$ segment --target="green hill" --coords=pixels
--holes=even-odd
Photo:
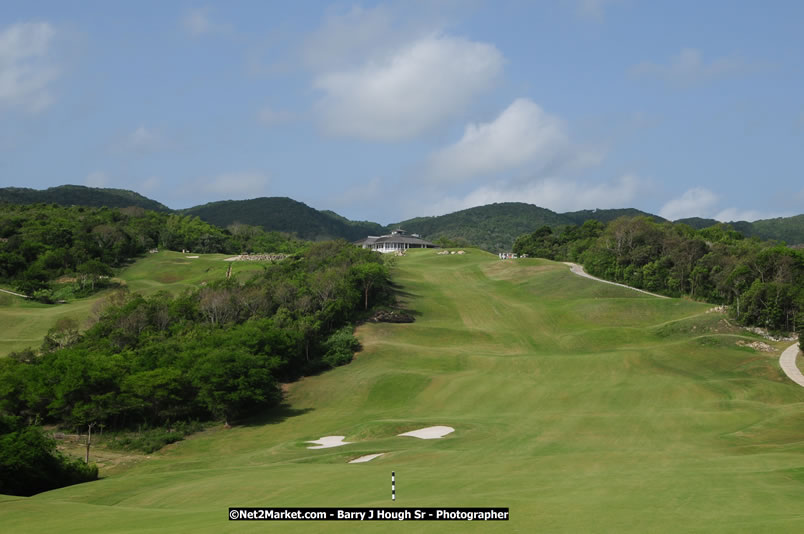
[[[156,201],[129,190],[106,188],[98,188],[75,185],[64,185],[41,190],[25,188],[11,187],[0,189],[0,203],[23,204],[33,204],[38,203],[57,204],[67,206],[110,207],[123,208],[133,206],[140,207],[145,209],[163,212],[171,211],[168,207]]]
[[[697,217],[690,217],[673,221],[674,223],[685,224],[692,227],[697,230],[710,227],[721,223],[714,219],[703,218]]]
[[[768,219],[755,221],[751,223],[750,231],[750,235],[766,239],[771,239],[784,241],[790,245],[804,244],[804,214],[790,217]],[[740,228],[735,226],[739,232]]]
[[[596,220],[605,223],[609,222],[620,217],[625,217],[646,216],[652,218],[658,222],[666,221],[662,217],[633,208],[626,208],[622,209],[604,209],[584,210],[562,213],[561,216],[571,220],[573,224],[581,225],[588,220]]]
[[[796,216],[759,220],[753,222],[741,221],[731,221],[726,224],[747,237],[757,237],[763,240],[772,240],[783,241],[789,245],[804,244],[804,215],[796,215]],[[686,224],[696,229],[701,229],[719,224],[717,220],[695,217],[677,220],[673,222]]]
[[[286,197],[262,197],[248,200],[231,200],[214,202],[182,210],[186,214],[199,216],[202,220],[224,228],[233,223],[237,222],[254,226],[260,226],[267,230],[295,234],[301,239],[316,240],[343,238],[351,241],[359,239],[370,233],[382,233],[385,228],[375,223],[350,221],[332,212],[322,212],[310,207],[305,204]]]
[[[542,260],[500,261],[493,256],[471,248],[466,255],[439,256],[431,251],[413,251],[398,260],[394,278],[418,319],[412,324],[365,323],[356,330],[364,349],[351,364],[288,385],[284,408],[230,429],[219,426],[149,455],[130,455],[101,473],[103,479],[24,498],[0,498],[4,532],[241,532],[249,530],[300,532],[408,531],[415,532],[775,532],[801,532],[804,452],[804,390],[780,374],[777,351],[786,344],[772,342],[775,352],[762,353],[736,343],[752,343],[758,339],[725,323],[721,314],[706,312],[710,305],[679,299],[660,299],[572,275],[566,265]],[[510,521],[468,525],[460,521],[420,523],[398,527],[384,523],[282,521],[280,525],[229,522],[228,506],[281,507],[510,506]],[[439,424],[455,430],[441,439],[400,438],[397,434]],[[346,446],[314,450],[305,442],[326,436],[345,436]],[[93,436],[95,458],[113,458]],[[384,453],[367,464],[346,463],[362,455]],[[390,471],[396,471],[396,502],[390,500]]]
[[[409,219],[389,226],[402,228],[410,233],[416,233],[434,242],[443,237],[451,240],[462,239],[474,246],[494,252],[510,250],[516,237],[524,233],[532,232],[543,225],[558,226],[572,223],[572,221],[550,210],[526,203],[497,203],[471,208],[440,216]]]

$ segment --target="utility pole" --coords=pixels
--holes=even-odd
[[[92,429],[95,424],[94,422],[88,424],[87,444],[86,445],[86,454],[85,463],[88,464],[89,462],[90,453],[91,439],[91,433]]]

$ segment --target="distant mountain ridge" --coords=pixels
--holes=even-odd
[[[351,221],[333,212],[323,212],[310,207],[305,204],[286,197],[263,197],[249,200],[231,200],[214,202],[182,210],[181,213],[198,216],[204,221],[224,228],[235,222],[262,227],[268,230],[295,234],[302,239],[319,240],[342,238],[353,241],[372,233],[382,233],[385,228],[376,223]]]
[[[429,240],[463,240],[469,244],[492,251],[510,250],[517,236],[534,231],[544,225],[559,227],[567,225],[580,225],[589,220],[608,222],[622,216],[647,216],[659,222],[666,221],[662,217],[632,208],[583,210],[573,212],[559,213],[530,204],[515,202],[498,203],[470,208],[439,216],[417,217],[386,226],[370,221],[353,221],[330,210],[318,210],[298,201],[285,197],[264,197],[246,200],[229,200],[213,202],[181,210],[173,210],[158,202],[129,190],[64,185],[40,191],[26,188],[0,188],[0,204],[6,202],[15,204],[50,203],[73,205],[120,207],[137,206],[151,210],[198,216],[205,221],[223,228],[235,223],[259,226],[267,230],[294,234],[303,239],[318,240],[341,238],[353,241],[372,235],[382,235],[397,227],[418,234]],[[752,222],[738,221],[728,223],[732,228],[746,236],[785,241],[788,245],[804,244],[804,214],[790,217],[760,220]],[[675,221],[698,229],[717,224],[717,220],[694,217]]]
[[[38,203],[55,204],[68,206],[72,205],[94,207],[112,207],[119,208],[135,206],[150,210],[162,212],[171,212],[170,208],[156,201],[129,190],[109,188],[98,188],[75,185],[64,185],[41,190],[14,187],[0,188],[0,203],[6,202],[13,204],[34,204]]]

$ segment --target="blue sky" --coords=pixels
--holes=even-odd
[[[13,2],[0,9],[0,185],[42,188],[68,183],[132,189],[177,209],[215,200],[285,196],[353,218],[389,223],[413,216],[434,215],[494,202],[523,201],[558,211],[598,208],[635,207],[673,219],[692,216],[750,220],[804,213],[804,2],[584,0],[528,1],[415,1],[374,3],[288,2]]]

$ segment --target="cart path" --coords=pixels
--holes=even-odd
[[[804,387],[804,375],[796,364],[796,359],[799,352],[798,342],[794,344],[784,350],[779,359],[780,366],[787,377],[800,386]],[[584,271],[581,265],[569,262],[562,262],[570,267],[571,271],[575,274],[601,282],[619,286],[650,295],[661,298],[670,298],[665,296],[652,293],[622,284],[608,281],[590,275]]]
[[[2,289],[0,289],[0,293],[1,292],[24,298],[30,298],[29,296],[13,292],[8,290]]]
[[[798,343],[795,343],[783,351],[779,361],[781,368],[786,375],[794,382],[804,387],[804,375],[796,364],[796,359],[799,352]]]
[[[586,273],[581,265],[570,262],[562,262],[567,265],[568,265],[573,273],[590,279],[609,284],[626,288],[660,298],[671,298],[666,296],[652,293],[647,291],[635,288],[622,284],[609,281],[595,277]]]

